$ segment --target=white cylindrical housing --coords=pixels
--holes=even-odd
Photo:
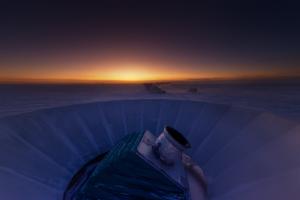
[[[191,146],[187,139],[178,131],[170,126],[166,126],[163,131],[156,140],[154,145],[153,148],[154,152],[163,163],[170,165],[174,164],[176,162],[181,162],[182,152],[188,148],[192,147]]]

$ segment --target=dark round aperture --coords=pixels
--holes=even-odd
[[[190,148],[191,146],[191,144],[189,142],[180,132],[173,128],[169,126],[166,126],[165,128],[171,137],[175,140],[180,144],[186,148]]]

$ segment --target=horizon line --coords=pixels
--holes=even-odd
[[[158,80],[160,79],[146,80],[99,80],[77,79],[42,79],[28,78],[4,79],[0,80],[0,84],[134,84],[153,83],[162,82],[160,83],[169,82],[178,82],[201,81],[235,81],[268,80],[284,80],[291,79],[300,78],[300,75],[295,75],[269,76],[265,76],[261,75],[263,76],[250,76],[228,77],[214,77],[204,78],[200,78],[172,79],[164,79]]]

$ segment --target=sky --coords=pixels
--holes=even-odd
[[[221,78],[226,79],[253,77],[287,77],[300,75],[300,5],[295,1],[217,1],[213,0],[194,3],[186,1],[119,1],[115,0],[98,3],[81,2],[35,3],[26,2],[1,4],[0,9],[0,82],[29,82],[108,81],[142,81],[165,80],[207,79]]]

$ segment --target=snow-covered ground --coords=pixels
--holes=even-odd
[[[157,98],[162,99],[166,98],[185,99],[225,104],[250,108],[269,112],[295,120],[300,121],[300,81],[294,81],[291,83],[279,83],[275,84],[271,83],[252,84],[238,83],[208,83],[190,82],[155,84],[167,93],[164,94],[155,90],[149,90],[149,86],[145,86],[141,84],[109,85],[111,84],[97,85],[0,85],[0,117],[9,116],[41,109],[48,108],[99,101],[123,99]]]
[[[223,104],[227,104],[241,107],[245,107],[258,110],[270,112],[294,120],[300,120],[300,81],[294,81],[290,82],[283,82],[275,83],[271,82],[251,83],[212,83],[208,84],[198,83],[191,83],[169,84],[160,86],[169,93],[173,93],[175,95],[180,95],[190,99]]]
[[[209,196],[211,200],[251,200],[256,199],[260,200],[271,199],[278,200],[299,198],[300,173],[299,148],[300,95],[299,84],[216,84],[190,83],[160,83],[153,85],[10,85],[0,85],[0,109],[1,113],[0,126],[0,195],[1,199],[43,199],[48,200],[61,199],[66,187],[73,176],[83,165],[96,156],[107,151],[122,138],[127,134],[147,129],[155,134],[159,134],[165,125],[170,125],[183,132],[193,146],[187,153],[203,168],[208,180]],[[18,114],[50,107],[62,107],[53,109],[39,111],[22,115]],[[299,121],[297,123],[262,111],[277,113],[278,115]],[[162,99],[190,99],[194,101],[163,100]],[[119,101],[98,102],[114,99]],[[118,99],[140,99],[130,101]],[[81,104],[94,101],[98,103]],[[65,107],[60,106],[83,104]],[[11,117],[4,117],[10,115],[18,115]]]

